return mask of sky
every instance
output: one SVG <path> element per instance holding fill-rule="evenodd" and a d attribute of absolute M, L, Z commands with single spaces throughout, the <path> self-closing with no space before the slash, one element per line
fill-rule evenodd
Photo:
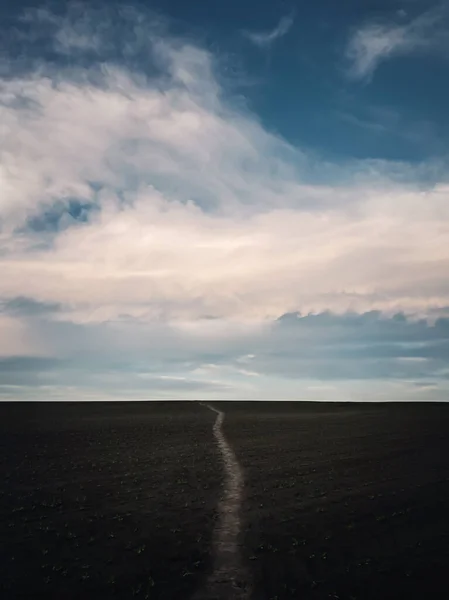
<path fill-rule="evenodd" d="M 250 0 L 173 0 L 127 3 L 19 3 L 6 0 L 0 9 L 0 400 L 115 400 L 130 399 L 441 401 L 449 398 L 449 77 L 449 0 L 336 0 L 261 2 Z"/>

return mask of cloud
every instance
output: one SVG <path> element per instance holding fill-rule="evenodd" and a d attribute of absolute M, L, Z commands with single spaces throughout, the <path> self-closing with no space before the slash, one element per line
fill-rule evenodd
<path fill-rule="evenodd" d="M 0 359 L 0 395 L 26 397 L 29 390 L 34 394 L 48 394 L 49 385 L 53 394 L 67 395 L 67 386 L 82 397 L 100 395 L 112 398 L 124 396 L 155 399 L 171 397 L 236 399 L 285 398 L 348 399 L 348 394 L 360 399 L 401 399 L 422 399 L 424 393 L 430 393 L 433 399 L 444 399 L 449 383 L 449 318 L 440 317 L 436 320 L 410 318 L 400 313 L 391 317 L 372 311 L 364 314 L 349 313 L 338 315 L 329 312 L 312 315 L 286 314 L 276 321 L 245 328 L 216 327 L 212 320 L 186 328 L 173 323 L 114 322 L 82 325 L 52 320 L 50 314 L 29 316 L 27 323 L 31 336 L 46 335 L 48 356 L 38 357 L 26 355 Z"/>
<path fill-rule="evenodd" d="M 387 321 L 398 310 L 435 321 L 449 307 L 449 188 L 445 179 L 446 162 L 415 165 L 370 161 L 329 164 L 267 130 L 254 114 L 237 108 L 220 78 L 219 61 L 203 48 L 171 36 L 156 17 L 126 12 L 115 18 L 87 10 L 58 17 L 44 11 L 28 13 L 19 32 L 21 53 L 4 48 L 0 81 L 0 121 L 3 135 L 0 176 L 0 356 L 6 360 L 37 358 L 36 368 L 26 361 L 3 386 L 3 397 L 30 393 L 89 397 L 145 394 L 157 397 L 247 398 L 325 394 L 319 380 L 338 381 L 338 394 L 349 392 L 340 382 L 377 379 L 390 389 L 393 380 L 445 378 L 436 353 L 446 351 L 444 339 L 423 354 L 396 352 L 386 338 L 390 329 L 399 337 L 414 329 Z M 380 310 L 388 325 L 376 317 L 369 325 L 342 315 Z M 369 341 L 379 328 L 383 336 L 376 348 Z M 296 311 L 322 316 L 298 321 Z M 366 336 L 366 345 L 353 337 L 357 327 Z M 422 176 L 435 182 L 424 186 Z"/>
<path fill-rule="evenodd" d="M 431 307 L 447 306 L 449 291 L 445 276 L 449 267 L 447 245 L 448 193 L 445 187 L 424 193 L 415 191 L 347 190 L 347 202 L 356 206 L 301 210 L 290 207 L 253 208 L 248 215 L 237 206 L 228 215 L 202 210 L 191 202 L 168 201 L 152 188 L 135 194 L 131 205 L 123 204 L 112 194 L 105 195 L 102 210 L 84 225 L 61 230 L 49 248 L 11 252 L 0 258 L 1 269 L 5 275 L 0 284 L 0 295 L 13 298 L 26 292 L 40 302 L 54 302 L 73 307 L 72 318 L 81 321 L 114 319 L 123 314 L 146 320 L 157 318 L 193 321 L 207 316 L 240 320 L 273 318 L 299 307 L 304 311 L 381 309 L 387 311 L 425 312 Z M 353 199 L 356 193 L 363 194 L 363 201 Z M 318 197 L 327 191 L 314 190 Z M 302 189 L 298 186 L 298 202 Z"/>
<path fill-rule="evenodd" d="M 277 26 L 273 30 L 262 32 L 246 31 L 242 32 L 247 39 L 257 46 L 262 48 L 271 46 L 275 41 L 283 37 L 288 33 L 294 22 L 294 15 L 290 14 L 281 18 Z"/>
<path fill-rule="evenodd" d="M 437 53 L 447 57 L 449 49 L 448 11 L 445 3 L 414 18 L 403 24 L 404 15 L 398 15 L 402 18 L 398 22 L 390 23 L 368 23 L 353 32 L 346 48 L 346 57 L 349 63 L 348 75 L 354 79 L 370 79 L 377 68 L 383 62 L 394 57 L 423 53 Z"/>
<path fill-rule="evenodd" d="M 135 65 L 126 68 L 113 52 L 107 63 L 84 64 L 84 47 L 75 44 L 73 64 L 46 64 L 0 81 L 1 119 L 7 133 L 2 155 L 0 212 L 2 223 L 0 267 L 6 275 L 0 283 L 0 297 L 12 298 L 26 294 L 43 303 L 58 303 L 67 307 L 65 317 L 78 321 L 107 320 L 126 315 L 144 320 L 157 318 L 193 321 L 206 316 L 240 320 L 275 318 L 288 310 L 366 310 L 370 309 L 420 311 L 447 305 L 447 287 L 444 283 L 448 265 L 446 218 L 448 188 L 442 183 L 425 192 L 409 183 L 401 185 L 390 178 L 387 165 L 368 162 L 348 165 L 344 183 L 312 182 L 310 173 L 319 170 L 323 179 L 332 177 L 331 169 L 323 163 L 313 165 L 305 153 L 265 130 L 252 115 L 235 111 L 217 80 L 213 57 L 203 50 L 160 35 L 147 26 L 146 49 L 163 71 L 149 76 Z M 110 47 L 103 20 L 97 50 Z M 66 36 L 70 21 L 54 19 L 56 40 L 62 28 Z M 72 25 L 78 33 L 85 25 L 86 15 Z M 409 168 L 399 165 L 396 169 L 409 179 Z M 140 52 L 143 36 L 137 35 L 136 53 Z"/>

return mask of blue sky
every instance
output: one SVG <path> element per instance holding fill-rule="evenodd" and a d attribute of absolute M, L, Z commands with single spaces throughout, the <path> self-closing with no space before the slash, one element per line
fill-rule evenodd
<path fill-rule="evenodd" d="M 277 131 L 291 142 L 337 160 L 349 157 L 420 161 L 443 153 L 447 141 L 449 84 L 447 80 L 447 4 L 416 0 L 374 2 L 365 0 L 267 3 L 241 2 L 204 2 L 191 3 L 175 2 L 161 3 L 160 8 L 180 21 L 179 29 L 184 34 L 197 35 L 206 47 L 217 53 L 240 83 L 232 82 L 244 99 L 268 128 Z M 395 28 L 412 28 L 417 20 L 418 25 L 417 40 L 407 48 L 392 50 L 390 57 L 379 55 L 371 70 L 357 77 L 344 77 L 344 73 L 354 69 L 350 60 L 351 38 L 364 31 L 367 43 L 371 26 L 384 27 L 384 35 L 393 37 Z M 441 44 L 433 39 L 436 30 L 442 34 Z M 428 41 L 430 47 L 420 48 L 420 38 Z M 427 15 L 431 23 L 418 24 Z"/>
<path fill-rule="evenodd" d="M 0 273 L 0 399 L 176 399 L 446 400 L 449 384 L 449 188 L 447 164 L 449 85 L 446 75 L 449 62 L 449 3 L 416 0 L 291 3 L 205 2 L 3 5 L 0 50 Z"/>

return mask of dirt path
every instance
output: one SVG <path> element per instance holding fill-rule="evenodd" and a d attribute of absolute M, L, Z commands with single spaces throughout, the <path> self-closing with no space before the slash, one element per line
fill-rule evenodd
<path fill-rule="evenodd" d="M 244 480 L 242 470 L 232 449 L 225 437 L 222 429 L 225 413 L 208 404 L 200 403 L 217 415 L 213 428 L 214 435 L 223 460 L 225 473 L 223 495 L 218 507 L 219 517 L 213 540 L 215 559 L 214 569 L 204 589 L 196 596 L 196 600 L 246 600 L 250 597 L 250 593 L 247 573 L 243 567 L 239 550 L 240 518 L 240 509 Z"/>

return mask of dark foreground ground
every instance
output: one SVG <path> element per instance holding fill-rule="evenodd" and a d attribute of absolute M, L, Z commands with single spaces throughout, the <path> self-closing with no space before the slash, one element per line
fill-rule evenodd
<path fill-rule="evenodd" d="M 93 599 L 114 598 L 189 599 L 212 569 L 211 542 L 222 475 L 220 461 L 212 436 L 213 413 L 195 403 L 74 404 L 0 404 L 0 465 L 3 485 L 0 490 L 0 598 Z M 245 471 L 246 486 L 242 510 L 242 555 L 253 581 L 253 600 L 311 599 L 356 600 L 449 598 L 449 517 L 449 405 L 350 405 L 294 403 L 220 403 L 226 412 L 225 431 Z"/>
<path fill-rule="evenodd" d="M 333 405 L 264 403 L 253 407 L 243 403 L 234 405 L 224 426 L 245 470 L 247 487 L 243 508 L 243 553 L 254 579 L 255 598 L 262 600 L 301 599 L 381 600 L 396 599 L 416 600 L 449 598 L 449 405 Z"/>
<path fill-rule="evenodd" d="M 129 598 L 186 599 L 196 589 L 202 578 L 210 569 L 210 540 L 214 524 L 221 474 L 212 435 L 213 415 L 197 403 L 175 403 L 73 404 L 0 404 L 0 470 L 2 477 L 0 496 L 0 599 L 37 598 L 56 600 Z"/>

